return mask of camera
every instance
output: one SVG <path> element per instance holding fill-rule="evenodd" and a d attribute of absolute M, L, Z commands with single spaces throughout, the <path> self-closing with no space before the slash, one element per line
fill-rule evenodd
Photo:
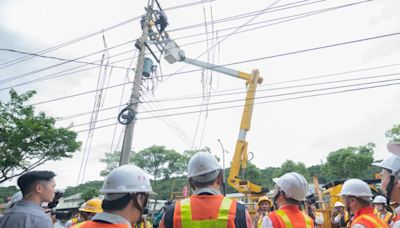
<path fill-rule="evenodd" d="M 65 191 L 60 190 L 56 190 L 55 196 L 52 202 L 49 202 L 47 207 L 51 209 L 56 207 L 58 204 L 61 197 L 63 196 L 64 192 Z"/>
<path fill-rule="evenodd" d="M 72 213 L 68 211 L 57 211 L 54 209 L 52 209 L 51 214 L 51 215 L 55 215 L 55 216 L 58 220 L 62 220 L 64 221 L 68 220 L 72 217 Z"/>
<path fill-rule="evenodd" d="M 315 204 L 316 203 L 316 199 L 314 194 L 313 194 L 306 196 L 306 201 L 310 204 Z"/>

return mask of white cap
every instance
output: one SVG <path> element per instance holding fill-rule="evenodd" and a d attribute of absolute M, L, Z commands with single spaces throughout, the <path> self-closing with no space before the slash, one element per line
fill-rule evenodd
<path fill-rule="evenodd" d="M 334 206 L 335 208 L 338 207 L 345 207 L 345 205 L 339 201 L 335 202 Z"/>
<path fill-rule="evenodd" d="M 20 200 L 22 200 L 23 196 L 21 191 L 16 192 L 13 196 L 12 196 L 10 201 L 6 204 L 5 209 L 7 210 L 11 208 L 15 203 L 16 202 Z"/>
<path fill-rule="evenodd" d="M 300 201 L 305 201 L 308 190 L 308 184 L 306 180 L 301 174 L 294 172 L 290 172 L 285 174 L 279 178 L 273 178 L 273 181 L 276 183 L 278 187 L 284 191 L 287 197 L 287 198 L 291 198 Z"/>
<path fill-rule="evenodd" d="M 387 148 L 389 151 L 390 152 L 398 156 L 400 156 L 400 143 L 391 142 L 387 144 Z"/>
<path fill-rule="evenodd" d="M 218 176 L 219 172 L 216 171 L 218 171 L 222 169 L 222 168 L 215 157 L 211 154 L 207 152 L 199 152 L 190 158 L 188 165 L 188 178 L 192 178 L 196 181 L 202 182 L 206 182 L 214 179 Z"/>
<path fill-rule="evenodd" d="M 374 199 L 372 203 L 377 204 L 385 204 L 387 203 L 387 199 L 383 196 L 381 195 L 377 195 Z"/>
<path fill-rule="evenodd" d="M 395 155 L 388 155 L 390 156 L 380 162 L 378 162 L 372 163 L 372 165 L 386 169 L 390 170 L 393 174 L 398 172 L 400 169 L 400 157 Z"/>
<path fill-rule="evenodd" d="M 119 167 L 111 171 L 111 172 L 106 178 L 100 191 L 100 192 L 105 193 L 105 200 L 112 200 L 117 199 L 129 193 L 145 192 L 146 193 L 154 194 L 154 193 L 150 184 L 150 179 L 148 174 L 140 168 L 134 165 L 127 164 Z"/>
<path fill-rule="evenodd" d="M 359 179 L 350 179 L 346 181 L 345 181 L 343 185 L 340 193 L 339 196 L 353 196 L 367 201 L 371 201 L 373 196 L 370 188 L 367 183 Z"/>

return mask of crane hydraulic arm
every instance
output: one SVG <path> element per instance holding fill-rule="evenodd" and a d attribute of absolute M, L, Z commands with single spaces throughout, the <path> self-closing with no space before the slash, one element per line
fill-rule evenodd
<path fill-rule="evenodd" d="M 229 68 L 208 63 L 194 59 L 192 59 L 185 57 L 184 51 L 180 49 L 178 45 L 172 40 L 166 40 L 164 50 L 164 58 L 171 64 L 178 62 L 184 62 L 193 65 L 225 74 L 242 79 L 246 81 L 247 91 L 240 127 L 238 138 L 236 143 L 235 150 L 228 179 L 228 183 L 239 192 L 247 194 L 261 194 L 267 191 L 267 190 L 258 185 L 246 180 L 242 180 L 239 176 L 242 169 L 243 179 L 247 165 L 248 155 L 247 149 L 248 145 L 246 138 L 247 133 L 250 129 L 250 125 L 252 116 L 257 85 L 262 83 L 263 78 L 259 76 L 259 70 L 253 70 L 251 74 L 234 70 Z"/>

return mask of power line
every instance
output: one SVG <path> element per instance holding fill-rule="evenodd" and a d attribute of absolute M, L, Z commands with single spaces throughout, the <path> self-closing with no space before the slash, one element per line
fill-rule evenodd
<path fill-rule="evenodd" d="M 269 59 L 286 56 L 296 54 L 302 53 L 319 50 L 346 45 L 362 42 L 383 38 L 400 35 L 400 32 L 395 32 L 397 33 L 393 33 L 382 35 L 365 38 L 349 41 L 338 43 L 327 45 L 311 48 L 279 54 L 263 57 L 256 58 L 252 59 L 239 61 L 231 63 L 221 65 L 219 66 L 206 68 L 208 69 L 212 69 L 225 66 L 237 65 L 238 64 Z M 178 74 L 182 74 L 201 71 L 203 69 L 196 69 L 194 70 L 177 72 L 180 70 L 172 74 L 166 75 L 163 76 L 172 76 Z M 89 92 L 79 93 L 82 94 L 90 93 L 90 91 L 89 90 Z M 4 89 L 5 88 L 0 88 L 0 91 Z M 63 98 L 58 98 L 58 100 L 62 99 Z M 120 84 L 119 86 L 123 85 L 124 84 Z M 50 102 L 49 100 L 45 103 Z M 159 76 L 155 76 L 156 78 Z M 94 92 L 96 91 L 91 91 Z M 73 96 L 75 95 L 70 95 Z"/>
<path fill-rule="evenodd" d="M 281 5 L 267 9 L 258 10 L 245 13 L 227 17 L 212 21 L 213 24 L 216 24 L 238 20 L 253 16 L 257 14 L 269 13 L 274 12 L 290 9 L 302 6 L 309 5 L 326 1 L 328 0 L 318 0 L 313 2 L 309 2 L 302 4 L 298 4 L 309 0 L 302 0 L 300 1 L 294 2 L 286 4 Z M 199 24 L 195 24 L 178 28 L 174 29 L 168 30 L 168 33 L 172 33 L 178 31 L 201 27 L 204 26 L 204 23 L 197 23 Z M 212 23 L 210 22 L 206 22 L 206 26 L 207 25 Z M 297 4 L 299 5 L 294 5 Z"/>
<path fill-rule="evenodd" d="M 270 103 L 274 103 L 292 100 L 294 100 L 306 98 L 316 97 L 328 95 L 344 93 L 355 91 L 367 90 L 368 89 L 378 88 L 397 85 L 400 85 L 400 83 L 392 83 L 388 84 L 380 85 L 365 87 L 357 88 L 338 91 L 324 93 L 308 95 L 296 97 L 287 98 L 269 101 L 260 102 L 258 103 L 254 103 L 254 105 L 258 105 Z M 233 106 L 230 106 L 211 109 L 207 110 L 209 111 L 226 110 L 224 109 L 240 108 L 244 106 L 242 105 L 237 105 Z M 200 111 L 191 111 L 189 112 L 185 112 L 170 114 L 167 115 L 169 116 L 183 115 L 197 113 Z M 151 119 L 156 118 L 165 117 L 165 115 L 163 116 L 158 116 L 139 118 L 137 119 L 140 120 Z M 118 124 L 119 123 L 114 123 L 105 125 L 101 126 L 95 128 L 97 129 L 104 128 Z M 75 131 L 78 133 L 89 131 L 87 129 L 85 130 Z"/>
<path fill-rule="evenodd" d="M 371 0 L 367 0 L 365 1 L 359 2 L 340 6 L 312 12 L 305 13 L 307 14 L 299 17 L 293 18 L 275 23 L 271 24 L 268 24 L 260 27 L 248 29 L 248 30 L 239 31 L 234 34 L 236 34 L 253 30 L 266 27 L 277 24 L 302 18 L 325 12 L 327 11 L 336 9 L 346 7 L 357 4 L 363 3 Z M 36 82 L 51 79 L 57 77 L 43 77 L 39 79 L 41 80 L 33 80 L 14 85 L 10 87 L 2 88 L 0 90 L 8 89 L 14 87 Z M 182 45 L 180 46 L 187 46 L 206 41 L 209 39 L 205 39 L 207 40 L 203 40 L 190 43 Z M 45 70 L 47 69 L 45 68 L 41 68 L 43 69 L 39 69 L 40 71 Z M 232 28 L 227 28 L 230 29 L 237 28 L 239 27 L 234 27 Z M 91 68 L 87 68 L 87 70 L 95 68 L 95 67 Z M 63 74 L 65 75 L 61 75 L 59 76 L 64 76 L 69 74 Z M 224 36 L 221 36 L 227 38 L 228 35 Z M 172 76 L 170 75 L 166 75 L 170 77 Z M 248 25 L 244 25 L 243 27 L 247 26 Z M 96 62 L 91 62 L 94 63 L 99 61 L 94 61 Z M 300 16 L 298 15 L 293 15 L 296 16 Z M 77 72 L 81 72 L 82 71 L 77 71 Z M 288 17 L 292 17 L 294 16 L 290 16 Z M 93 54 L 97 54 L 97 51 L 96 53 Z M 76 71 L 75 72 L 72 73 L 76 73 Z M 31 73 L 33 72 L 28 72 Z M 0 83 L 1 85 L 1 80 Z"/>
<path fill-rule="evenodd" d="M 271 19 L 250 23 L 242 27 L 248 27 L 261 24 L 265 24 L 267 25 L 258 26 L 260 27 L 249 28 L 249 29 L 236 32 L 235 34 L 238 34 L 250 31 L 252 31 L 271 26 L 303 18 L 331 11 L 356 5 L 365 3 L 370 1 L 372 0 L 365 0 L 357 2 L 348 4 L 347 4 L 331 7 L 300 13 Z M 196 33 L 198 34 L 193 34 L 179 37 L 174 39 L 175 40 L 185 39 L 189 38 L 198 37 L 204 34 L 205 33 Z M 223 28 L 225 29 L 220 29 L 219 32 L 227 31 L 235 29 L 241 26 L 232 26 L 234 27 Z M 205 40 L 200 40 L 202 41 L 198 41 L 189 43 L 189 45 L 192 45 L 197 43 L 207 41 Z M 269 22 L 275 22 L 273 23 L 267 24 Z M 188 44 L 185 44 L 181 46 L 184 46 Z M 223 37 L 225 36 L 220 36 Z"/>
<path fill-rule="evenodd" d="M 254 98 L 254 100 L 258 100 L 277 97 L 287 96 L 300 94 L 318 92 L 327 90 L 347 88 L 350 87 L 360 86 L 374 84 L 387 82 L 391 82 L 400 80 L 400 78 L 396 78 L 394 79 L 382 80 L 378 81 L 359 83 L 358 84 L 342 85 L 333 87 L 329 87 L 314 89 L 299 91 L 283 93 L 270 95 L 260 96 Z M 158 109 L 157 111 L 179 110 L 180 109 L 192 108 L 201 106 L 204 104 L 196 104 L 194 105 L 190 105 L 173 107 L 162 109 Z M 246 99 L 236 99 L 232 100 L 228 100 L 210 103 L 208 104 L 211 105 L 218 105 L 230 103 L 241 102 L 248 100 Z M 102 122 L 107 121 L 113 119 L 115 119 L 115 117 L 109 117 L 111 118 L 107 118 L 97 121 L 98 122 Z M 88 124 L 92 124 L 92 122 L 87 122 L 89 123 L 79 124 L 72 127 L 76 127 L 83 126 Z M 400 71 L 399 73 L 391 74 L 391 76 L 400 75 Z M 140 112 L 141 114 L 146 113 L 153 112 L 151 111 L 147 111 L 143 112 Z M 200 113 L 204 111 L 202 109 L 197 113 L 201 112 Z M 345 81 L 341 81 L 339 82 L 343 82 Z M 162 116 L 164 115 L 160 115 L 158 116 Z"/>
<path fill-rule="evenodd" d="M 263 87 L 267 87 L 275 85 L 285 84 L 313 79 L 317 79 L 341 75 L 366 71 L 380 69 L 389 67 L 400 66 L 400 62 L 396 64 L 390 64 L 372 67 L 365 68 L 334 73 L 301 78 L 299 79 L 283 81 L 267 84 L 262 85 L 258 86 L 259 88 Z M 163 99 L 155 100 L 152 101 L 160 102 L 165 102 L 185 100 L 192 99 L 203 98 L 202 94 L 196 94 L 192 95 L 167 98 Z M 235 89 L 231 89 L 219 91 L 210 94 L 213 96 L 224 96 L 229 95 L 246 93 L 245 88 L 237 88 Z M 65 120 L 81 116 L 87 115 L 91 113 L 91 111 L 87 111 L 89 112 L 84 112 L 55 118 L 59 121 Z M 279 88 L 265 89 L 258 89 L 257 92 L 282 89 L 287 89 L 291 87 L 277 87 Z M 124 105 L 117 105 L 101 109 L 98 111 L 104 111 L 114 109 Z M 314 83 L 310 84 L 297 85 L 293 88 L 302 86 L 317 85 Z M 240 92 L 226 93 L 227 92 L 237 91 L 240 90 Z M 146 103 L 152 102 L 150 101 L 146 101 Z M 387 75 L 383 76 L 386 77 Z M 378 77 L 380 76 L 375 76 Z"/>
<path fill-rule="evenodd" d="M 135 21 L 141 18 L 141 15 L 126 20 L 98 31 L 84 35 L 66 42 L 61 43 L 42 50 L 35 52 L 35 54 L 43 54 L 62 48 L 81 41 L 114 29 Z M 33 57 L 31 56 L 25 56 L 23 57 L 16 58 L 14 59 L 6 62 L 0 63 L 0 69 L 2 69 L 27 60 Z M 184 8 L 200 4 L 202 4 L 205 2 L 211 2 L 216 0 L 203 0 L 195 2 L 179 5 L 163 9 L 166 11 L 173 10 L 177 9 Z"/>
<path fill-rule="evenodd" d="M 69 59 L 40 55 L 36 53 L 32 53 L 19 51 L 20 53 L 24 53 L 29 55 L 55 59 L 64 61 L 66 62 L 62 63 L 43 68 L 30 72 L 25 73 L 21 75 L 14 76 L 4 80 L 0 81 L 0 84 L 18 79 L 24 77 L 28 76 L 28 75 L 36 73 L 56 67 L 63 65 L 70 62 L 77 62 L 95 65 L 98 65 L 94 62 L 90 63 L 77 60 L 80 59 L 103 52 L 105 50 L 101 50 L 90 54 L 73 59 Z M 132 40 L 132 41 L 120 44 L 113 47 L 109 48 L 110 49 L 134 42 L 134 40 Z M 264 13 L 265 10 L 260 10 L 259 13 Z M 233 29 L 239 27 L 234 27 L 232 28 L 228 28 L 228 30 Z M 182 45 L 185 46 L 194 44 L 196 43 L 192 43 L 190 44 Z M 279 9 L 279 10 L 286 9 L 288 8 L 281 8 L 283 9 Z M 247 24 L 245 25 L 242 27 L 248 26 Z M 198 34 L 193 35 L 197 37 Z M 182 38 L 186 38 L 188 37 L 184 37 Z M 125 69 L 127 68 L 123 68 L 121 69 Z M 303 1 L 298 1 L 301 2 Z M 309 4 L 311 3 L 306 3 Z M 289 5 L 291 4 L 286 4 Z M 281 7 L 283 6 L 278 6 Z M 181 38 L 176 38 L 179 39 Z"/>
<path fill-rule="evenodd" d="M 56 67 L 61 66 L 67 63 L 81 59 L 97 54 L 101 53 L 107 50 L 113 49 L 134 42 L 134 40 L 130 40 L 121 44 L 119 44 L 103 50 L 81 56 L 68 61 L 52 65 L 42 68 L 32 71 L 28 72 L 13 76 L 10 77 L 2 80 L 0 80 L 0 84 L 3 84 L 7 82 L 13 81 L 17 79 L 23 78 L 30 75 L 50 69 Z"/>
<path fill-rule="evenodd" d="M 33 53 L 27 52 L 11 49 L 6 49 L 0 48 L 0 51 L 4 51 L 17 53 L 29 55 L 33 55 L 32 56 L 44 58 L 57 60 L 62 61 L 66 63 L 72 62 L 77 63 L 82 63 L 88 65 L 104 66 L 105 65 L 98 64 L 91 62 L 79 61 L 72 59 L 67 59 L 58 57 L 42 55 Z M 127 69 L 126 67 L 116 66 L 109 66 L 111 67 L 121 69 Z"/>
<path fill-rule="evenodd" d="M 6 87 L 0 88 L 0 91 L 5 90 L 16 87 L 29 84 L 43 81 L 55 78 L 57 78 L 85 71 L 93 69 L 98 68 L 98 66 L 90 67 L 79 70 L 74 69 L 78 69 L 83 67 L 87 65 L 87 64 L 83 65 L 74 67 L 64 70 L 54 73 L 49 74 L 45 76 L 28 81 L 22 82 L 21 83 Z M 129 60 L 131 57 L 112 62 L 110 63 L 113 64 Z M 120 53 L 110 57 L 110 58 L 124 54 L 134 51 L 135 50 L 130 50 L 122 53 Z M 93 61 L 96 62 L 100 62 L 100 60 L 96 60 L 98 61 Z M 75 71 L 71 71 L 71 70 L 76 70 Z"/>

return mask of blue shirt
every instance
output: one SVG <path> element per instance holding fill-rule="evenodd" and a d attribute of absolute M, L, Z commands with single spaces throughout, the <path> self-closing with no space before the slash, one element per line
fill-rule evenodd
<path fill-rule="evenodd" d="M 53 228 L 53 225 L 49 215 L 44 212 L 43 208 L 33 202 L 24 200 L 21 200 L 16 202 L 14 206 L 6 212 L 0 220 L 0 228 Z"/>

